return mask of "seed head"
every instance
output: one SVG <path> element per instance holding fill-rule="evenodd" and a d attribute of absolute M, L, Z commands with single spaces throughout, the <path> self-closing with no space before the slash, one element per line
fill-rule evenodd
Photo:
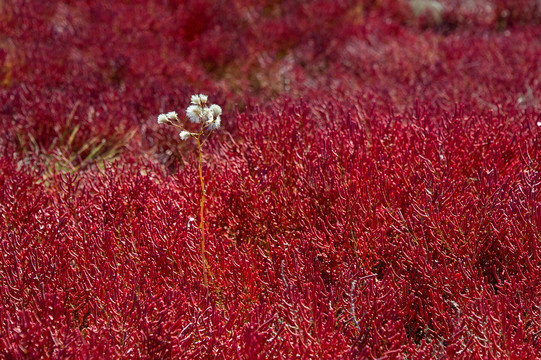
<path fill-rule="evenodd" d="M 206 95 L 200 94 L 198 95 L 192 95 L 191 99 L 191 103 L 194 105 L 197 105 L 201 107 L 205 107 L 207 102 L 208 96 Z"/>
<path fill-rule="evenodd" d="M 192 123 L 200 123 L 203 115 L 203 109 L 198 105 L 191 105 L 186 109 L 186 114 L 189 119 Z"/>
<path fill-rule="evenodd" d="M 222 111 L 221 107 L 218 105 L 214 104 L 209 107 L 209 109 L 207 122 L 209 130 L 214 130 L 220 127 L 221 123 L 220 114 L 221 116 Z"/>
<path fill-rule="evenodd" d="M 198 124 L 202 124 L 200 131 L 206 128 L 211 131 L 219 128 L 221 124 L 221 118 L 222 110 L 220 106 L 216 104 L 208 104 L 208 96 L 203 94 L 191 95 L 191 105 L 188 106 L 186 110 L 186 115 L 190 122 Z M 196 136 L 196 134 L 185 131 L 181 125 L 176 111 L 170 111 L 169 113 L 158 115 L 158 123 L 161 124 L 166 123 L 177 127 L 183 130 L 179 135 L 183 141 L 184 140 L 191 136 Z"/>
<path fill-rule="evenodd" d="M 171 111 L 166 114 L 166 116 L 169 120 L 178 121 L 178 116 L 176 112 L 175 111 Z"/>
<path fill-rule="evenodd" d="M 180 139 L 184 141 L 185 140 L 189 138 L 192 134 L 189 132 L 185 130 L 184 130 L 179 133 Z"/>
<path fill-rule="evenodd" d="M 222 110 L 220 106 L 216 104 L 214 104 L 210 106 L 209 109 L 215 118 L 219 117 L 222 113 Z"/>
<path fill-rule="evenodd" d="M 169 120 L 166 114 L 160 114 L 158 117 L 158 121 L 157 119 L 158 124 L 161 124 L 169 122 Z"/>
<path fill-rule="evenodd" d="M 208 129 L 210 130 L 214 130 L 218 129 L 221 125 L 221 120 L 219 115 L 218 117 L 214 119 L 214 121 L 208 124 Z"/>

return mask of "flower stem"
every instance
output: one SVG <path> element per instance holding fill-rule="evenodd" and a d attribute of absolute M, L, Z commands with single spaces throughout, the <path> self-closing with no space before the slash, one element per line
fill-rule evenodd
<path fill-rule="evenodd" d="M 208 281 L 207 277 L 208 265 L 206 260 L 205 241 L 205 231 L 204 208 L 206 196 L 206 192 L 203 174 L 202 165 L 202 151 L 201 146 L 200 135 L 196 137 L 197 141 L 198 148 L 199 162 L 199 172 L 202 194 L 201 192 L 200 209 L 200 219 L 201 241 L 201 253 L 203 268 L 203 280 L 205 288 L 208 288 Z"/>

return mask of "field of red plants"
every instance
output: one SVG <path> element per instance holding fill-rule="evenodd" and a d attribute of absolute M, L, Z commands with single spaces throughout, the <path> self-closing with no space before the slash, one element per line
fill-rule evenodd
<path fill-rule="evenodd" d="M 218 359 L 540 359 L 541 353 L 541 2 L 537 0 L 183 0 L 47 0 L 0 0 L 0 329 L 0 359 L 179 358 Z M 196 141 L 179 139 L 178 130 L 157 123 L 158 114 L 177 111 L 183 123 L 191 95 L 203 93 L 223 109 L 220 129 L 211 133 L 202 147 L 202 171 L 206 185 L 204 214 L 205 252 L 201 246 L 201 191 Z"/>

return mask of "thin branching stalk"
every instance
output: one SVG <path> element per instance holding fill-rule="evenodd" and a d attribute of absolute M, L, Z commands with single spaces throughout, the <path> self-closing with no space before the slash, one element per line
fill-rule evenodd
<path fill-rule="evenodd" d="M 199 161 L 199 174 L 201 186 L 200 212 L 200 225 L 199 225 L 201 233 L 201 253 L 203 268 L 203 280 L 205 288 L 209 287 L 208 286 L 208 281 L 207 272 L 209 271 L 208 266 L 206 259 L 205 240 L 205 216 L 204 218 L 205 209 L 206 191 L 203 173 L 202 166 L 203 163 L 202 158 L 202 151 L 200 138 L 201 134 L 196 137 L 197 141 Z"/>
<path fill-rule="evenodd" d="M 208 288 L 208 278 L 209 274 L 212 276 L 206 257 L 206 233 L 205 210 L 206 194 L 205 179 L 203 173 L 203 165 L 202 146 L 204 142 L 201 141 L 201 137 L 220 127 L 220 116 L 222 112 L 221 107 L 215 104 L 211 105 L 207 105 L 207 96 L 200 94 L 191 96 L 191 104 L 186 110 L 186 115 L 191 123 L 199 124 L 199 131 L 195 132 L 188 131 L 180 122 L 177 113 L 173 111 L 166 114 L 160 114 L 158 117 L 158 123 L 171 125 L 181 130 L 179 134 L 181 140 L 186 140 L 191 137 L 196 138 L 198 151 L 198 168 L 201 187 L 200 210 L 200 221 L 199 228 L 201 232 L 201 256 L 203 268 L 203 282 L 206 289 Z"/>

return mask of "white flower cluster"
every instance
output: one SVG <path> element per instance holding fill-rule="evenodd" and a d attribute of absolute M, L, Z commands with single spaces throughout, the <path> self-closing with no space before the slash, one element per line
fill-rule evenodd
<path fill-rule="evenodd" d="M 204 129 L 214 130 L 219 128 L 221 124 L 221 120 L 220 115 L 222 114 L 222 110 L 220 106 L 215 104 L 208 106 L 207 102 L 209 97 L 206 95 L 200 94 L 191 96 L 191 105 L 186 110 L 186 115 L 191 122 L 194 123 L 201 124 L 201 129 L 199 133 L 193 133 L 185 130 L 179 123 L 178 115 L 174 110 L 165 114 L 160 114 L 158 117 L 158 124 L 169 124 L 178 127 L 183 130 L 179 134 L 181 140 L 185 140 L 192 136 L 199 136 L 203 133 Z"/>
<path fill-rule="evenodd" d="M 170 112 L 166 113 L 168 114 L 160 114 L 158 117 L 158 124 L 168 123 L 169 122 L 174 121 L 178 121 L 178 116 L 176 112 L 174 111 Z"/>
<path fill-rule="evenodd" d="M 207 106 L 207 102 L 208 96 L 201 94 L 199 95 L 193 95 L 191 98 L 191 105 L 187 108 L 186 113 L 187 116 L 192 123 L 202 123 L 206 125 L 210 130 L 214 130 L 220 127 L 221 121 L 220 117 L 222 110 L 220 106 L 215 104 Z"/>

